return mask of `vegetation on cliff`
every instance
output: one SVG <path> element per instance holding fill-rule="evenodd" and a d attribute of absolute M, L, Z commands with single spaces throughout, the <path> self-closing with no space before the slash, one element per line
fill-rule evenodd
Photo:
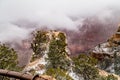
<path fill-rule="evenodd" d="M 97 64 L 97 60 L 96 59 L 91 57 L 84 54 L 81 54 L 77 57 L 73 58 L 74 64 L 75 64 L 73 68 L 74 72 L 79 76 L 81 76 L 85 79 L 83 80 L 94 80 L 98 79 L 99 75 L 99 71 L 98 70 L 95 66 Z"/>
<path fill-rule="evenodd" d="M 10 48 L 4 44 L 0 44 L 0 69 L 4 69 L 8 70 L 19 71 L 23 69 L 19 67 L 16 65 L 18 64 L 16 51 L 14 49 Z M 0 75 L 0 79 L 6 80 L 10 79 L 2 76 L 1 76 Z"/>
<path fill-rule="evenodd" d="M 49 36 L 45 34 L 49 33 L 46 31 L 36 31 L 35 35 L 34 33 L 33 36 L 34 37 L 32 43 L 31 42 L 31 47 L 34 53 L 34 55 L 32 57 L 32 61 L 34 61 L 34 59 L 42 57 L 44 54 L 45 49 L 46 51 L 46 45 L 49 41 Z"/>
<path fill-rule="evenodd" d="M 66 36 L 63 32 L 51 31 L 43 31 L 39 30 L 41 31 L 36 31 L 34 35 L 33 33 L 33 42 L 31 43 L 31 47 L 34 53 L 32 57 L 32 61 L 38 60 L 39 63 L 41 61 L 37 59 L 41 59 L 44 55 L 47 55 L 47 57 L 45 57 L 45 62 L 46 60 L 47 64 L 42 64 L 44 67 L 45 68 L 41 68 L 45 70 L 43 74 L 52 76 L 53 77 L 57 80 L 78 80 L 81 78 L 85 80 L 117 80 L 117 78 L 113 75 L 103 76 L 99 75 L 99 71 L 97 67 L 95 66 L 99 64 L 99 67 L 102 69 L 104 69 L 109 66 L 112 61 L 113 61 L 112 58 L 105 57 L 101 62 L 89 55 L 84 54 L 84 53 L 79 55 L 79 56 L 71 58 L 67 50 L 67 45 Z M 1 63 L 0 68 L 2 69 L 6 69 L 18 71 L 22 69 L 17 66 L 17 56 L 16 52 L 12 49 L 3 44 L 0 44 L 0 65 Z M 115 65 L 115 69 L 117 74 L 119 74 L 119 58 L 116 54 L 118 53 L 114 54 L 115 60 L 114 58 Z M 33 70 L 33 74 L 35 74 L 38 70 L 38 73 L 41 69 L 40 66 L 41 64 L 37 63 L 34 65 L 38 64 L 36 71 L 35 68 L 30 68 Z M 71 70 L 80 78 L 76 79 L 73 79 L 73 76 L 72 76 L 68 74 L 72 71 Z M 0 77 L 2 77 L 1 75 Z"/>
<path fill-rule="evenodd" d="M 53 34 L 52 39 L 50 42 L 49 48 L 49 52 L 47 53 L 48 55 L 47 62 L 48 60 L 47 68 L 56 68 L 54 69 L 59 68 L 66 71 L 68 70 L 70 66 L 70 61 L 68 57 L 67 59 L 67 55 L 68 53 L 66 51 L 66 47 L 67 45 L 65 39 L 66 41 L 66 38 L 64 34 L 65 33 L 59 33 L 57 37 L 56 38 Z"/>

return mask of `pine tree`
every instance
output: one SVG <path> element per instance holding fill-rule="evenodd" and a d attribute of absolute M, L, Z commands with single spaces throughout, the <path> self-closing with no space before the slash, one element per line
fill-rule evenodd
<path fill-rule="evenodd" d="M 5 69 L 15 71 L 19 71 L 23 69 L 19 67 L 16 65 L 18 64 L 17 61 L 17 55 L 15 51 L 14 50 L 14 49 L 8 47 L 4 44 L 0 44 L 0 69 Z M 0 76 L 0 79 L 8 80 L 10 78 L 5 78 L 7 77 Z"/>
<path fill-rule="evenodd" d="M 96 59 L 91 57 L 84 54 L 80 54 L 78 57 L 74 58 L 73 57 L 74 65 L 73 69 L 75 73 L 79 76 L 81 76 L 86 80 L 96 80 L 99 76 L 99 70 L 98 72 L 97 68 L 93 67 L 97 64 L 97 60 Z"/>
<path fill-rule="evenodd" d="M 57 80 L 74 80 L 67 74 L 66 73 L 66 72 L 59 68 L 55 69 L 53 68 L 51 68 L 47 70 L 45 74 L 49 75 L 53 77 Z"/>
<path fill-rule="evenodd" d="M 68 52 L 67 54 L 66 49 L 67 44 L 66 41 L 66 37 L 64 33 L 60 32 L 57 37 L 54 35 L 52 37 L 52 41 L 51 39 L 49 49 L 47 61 L 48 61 L 47 67 L 50 68 L 59 68 L 66 71 L 68 70 L 70 65 L 70 61 L 67 57 Z"/>
<path fill-rule="evenodd" d="M 35 53 L 32 58 L 33 61 L 34 59 L 42 57 L 44 54 L 45 49 L 46 51 L 46 45 L 49 41 L 49 36 L 45 34 L 49 33 L 46 31 L 36 31 L 35 35 L 34 33 L 33 36 L 34 38 L 32 44 L 31 42 L 31 47 L 34 53 Z"/>

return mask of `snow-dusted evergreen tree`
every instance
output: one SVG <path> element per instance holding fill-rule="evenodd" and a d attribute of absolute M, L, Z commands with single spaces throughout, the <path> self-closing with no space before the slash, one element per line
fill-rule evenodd
<path fill-rule="evenodd" d="M 18 64 L 16 51 L 14 49 L 10 48 L 4 44 L 0 44 L 0 69 L 3 69 L 15 71 L 20 71 L 23 69 L 19 67 L 16 65 Z M 3 76 L 0 76 L 0 79 L 3 80 L 8 80 L 10 79 Z"/>

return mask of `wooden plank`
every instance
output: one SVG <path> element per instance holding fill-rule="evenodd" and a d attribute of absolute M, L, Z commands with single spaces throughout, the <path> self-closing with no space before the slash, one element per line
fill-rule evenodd
<path fill-rule="evenodd" d="M 24 80 L 32 80 L 33 78 L 33 76 L 26 74 L 25 74 L 18 72 L 6 70 L 0 69 L 0 75 L 14 78 Z"/>

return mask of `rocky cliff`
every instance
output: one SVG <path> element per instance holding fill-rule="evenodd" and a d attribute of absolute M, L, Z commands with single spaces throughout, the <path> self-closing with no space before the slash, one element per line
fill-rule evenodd
<path fill-rule="evenodd" d="M 24 68 L 23 72 L 28 74 L 33 75 L 39 74 L 44 76 L 45 75 L 49 75 L 53 77 L 57 80 L 87 80 L 97 80 L 101 77 L 98 76 L 109 77 L 107 78 L 111 77 L 113 78 L 114 76 L 118 78 L 115 79 L 119 80 L 120 77 L 118 76 L 120 73 L 119 69 L 120 61 L 119 63 L 120 51 L 120 45 L 119 47 L 120 36 L 119 34 L 120 30 L 118 30 L 116 34 L 114 34 L 109 40 L 104 43 L 98 45 L 90 51 L 88 52 L 93 56 L 91 57 L 86 55 L 81 55 L 76 58 L 73 59 L 69 56 L 70 52 L 68 48 L 67 47 L 67 41 L 65 33 L 58 31 L 36 31 L 34 36 L 33 38 L 33 42 L 31 43 L 31 47 L 34 53 L 33 54 L 31 58 L 31 62 Z M 96 60 L 97 59 L 98 59 L 98 63 L 96 65 Z M 93 57 L 95 58 L 91 58 Z"/>
<path fill-rule="evenodd" d="M 67 47 L 67 43 L 66 36 L 63 32 L 57 31 L 36 31 L 35 35 L 33 39 L 33 43 L 31 45 L 32 48 L 34 53 L 33 54 L 32 59 L 31 57 L 31 62 L 27 65 L 26 66 L 23 71 L 23 72 L 31 75 L 40 74 L 42 75 L 46 73 L 47 70 L 48 73 L 49 75 L 49 68 L 53 70 L 54 68 L 60 71 L 60 73 L 64 74 L 64 75 L 68 74 L 68 70 L 70 70 L 71 62 L 71 58 L 69 56 L 70 52 L 68 48 Z M 62 70 L 64 71 L 59 70 L 58 68 L 64 69 Z M 65 74 L 63 73 L 65 70 Z M 51 73 L 50 75 L 52 75 Z"/>
<path fill-rule="evenodd" d="M 120 75 L 120 27 L 119 27 L 115 34 L 113 34 L 111 38 L 110 38 L 105 42 L 101 44 L 98 45 L 90 51 L 91 55 L 99 60 L 98 68 L 102 69 L 110 73 L 114 73 L 115 74 Z"/>

